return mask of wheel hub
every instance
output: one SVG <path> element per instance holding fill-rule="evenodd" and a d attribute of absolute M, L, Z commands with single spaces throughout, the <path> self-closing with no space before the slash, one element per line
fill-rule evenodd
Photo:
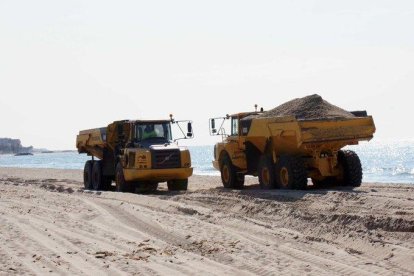
<path fill-rule="evenodd" d="M 281 183 L 284 187 L 288 186 L 289 180 L 289 175 L 288 171 L 286 167 L 283 167 L 280 171 L 280 177 Z"/>

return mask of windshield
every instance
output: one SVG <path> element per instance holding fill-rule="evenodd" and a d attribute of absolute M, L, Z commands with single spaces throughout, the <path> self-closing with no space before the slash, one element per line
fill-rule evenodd
<path fill-rule="evenodd" d="M 142 123 L 135 125 L 135 137 L 137 141 L 142 141 L 150 139 L 163 139 L 167 141 L 168 141 L 172 140 L 170 124 L 169 122 L 165 122 L 163 123 Z"/>

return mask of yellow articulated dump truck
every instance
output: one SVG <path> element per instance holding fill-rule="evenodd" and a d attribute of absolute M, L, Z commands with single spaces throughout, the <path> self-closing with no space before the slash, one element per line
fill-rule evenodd
<path fill-rule="evenodd" d="M 316 187 L 339 186 L 360 186 L 362 181 L 362 168 L 360 160 L 355 152 L 341 149 L 348 145 L 356 145 L 360 141 L 372 139 L 375 129 L 373 118 L 364 111 L 348 112 L 330 104 L 317 95 L 312 95 L 307 97 L 293 100 L 267 112 L 260 111 L 234 114 L 219 118 L 210 118 L 210 135 L 222 135 L 223 140 L 215 145 L 213 166 L 221 172 L 221 176 L 224 187 L 231 188 L 243 188 L 245 175 L 258 176 L 261 188 L 266 189 L 278 188 L 287 189 L 306 189 L 309 177 Z M 230 121 L 230 133 L 226 133 L 224 125 L 226 120 Z"/>
<path fill-rule="evenodd" d="M 113 122 L 106 127 L 80 131 L 75 143 L 79 152 L 92 156 L 92 160 L 86 162 L 84 168 L 84 183 L 85 189 L 106 190 L 110 189 L 113 180 L 116 185 L 116 191 L 123 192 L 150 192 L 156 190 L 159 182 L 167 182 L 168 190 L 187 190 L 188 179 L 192 174 L 191 160 L 189 150 L 184 147 L 179 147 L 176 142 L 172 140 L 172 125 L 175 124 L 185 139 L 193 137 L 191 121 L 175 121 L 170 114 L 170 120 L 137 120 L 133 121 L 127 120 Z M 183 130 L 181 123 L 187 123 L 187 134 Z"/>

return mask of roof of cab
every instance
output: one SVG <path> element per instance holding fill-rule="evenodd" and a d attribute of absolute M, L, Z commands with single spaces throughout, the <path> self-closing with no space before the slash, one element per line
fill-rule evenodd
<path fill-rule="evenodd" d="M 113 122 L 115 123 L 129 123 L 133 124 L 142 123 L 169 123 L 172 121 L 170 120 L 163 119 L 157 120 L 144 120 L 138 119 L 140 120 L 123 120 Z"/>

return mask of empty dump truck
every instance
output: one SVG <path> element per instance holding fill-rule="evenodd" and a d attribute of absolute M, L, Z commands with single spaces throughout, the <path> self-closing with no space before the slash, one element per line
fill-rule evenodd
<path fill-rule="evenodd" d="M 137 120 L 133 121 L 127 120 L 113 122 L 106 127 L 80 131 L 76 139 L 76 146 L 79 152 L 92 156 L 92 160 L 86 162 L 84 168 L 84 183 L 85 189 L 106 190 L 110 189 L 112 181 L 115 181 L 117 191 L 124 192 L 143 191 L 152 191 L 156 190 L 159 182 L 167 182 L 168 190 L 187 190 L 188 180 L 192 173 L 190 153 L 187 148 L 178 146 L 172 139 L 171 125 L 176 123 L 185 138 L 193 138 L 191 121 L 175 121 L 171 115 L 171 120 Z M 184 132 L 180 126 L 182 122 L 187 122 L 187 133 Z"/>
<path fill-rule="evenodd" d="M 329 104 L 317 95 L 313 95 L 286 103 L 268 112 L 254 112 L 240 113 L 219 118 L 210 118 L 210 134 L 215 135 L 223 135 L 223 140 L 215 145 L 213 166 L 221 172 L 221 176 L 224 187 L 231 188 L 243 188 L 245 175 L 258 176 L 261 188 L 266 189 L 278 188 L 287 189 L 306 189 L 309 177 L 315 186 L 322 186 L 343 185 L 356 187 L 361 185 L 362 179 L 362 169 L 360 160 L 355 152 L 341 149 L 348 145 L 356 145 L 360 141 L 372 139 L 375 129 L 373 118 L 364 111 L 348 112 Z M 231 120 L 231 132 L 227 135 L 223 127 L 224 120 Z M 217 120 L 222 120 L 217 128 Z M 297 104 L 298 101 L 306 104 Z M 291 113 L 298 114 L 292 117 Z"/>

